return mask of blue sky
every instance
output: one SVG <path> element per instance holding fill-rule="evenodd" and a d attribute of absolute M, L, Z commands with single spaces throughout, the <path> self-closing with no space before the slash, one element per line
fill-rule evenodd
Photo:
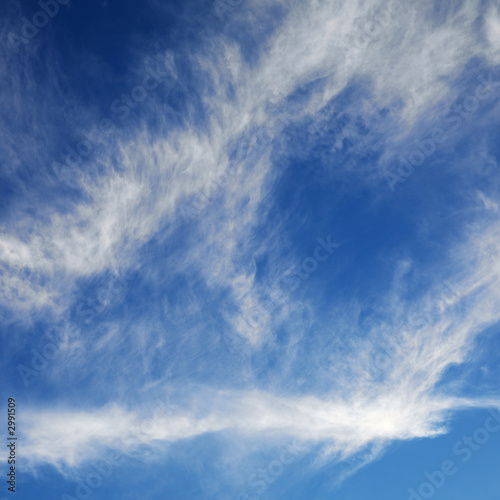
<path fill-rule="evenodd" d="M 274 499 L 495 500 L 499 499 L 500 378 L 500 142 L 500 7 L 494 1 L 288 1 L 246 0 L 186 1 L 10 1 L 0 22 L 0 268 L 1 396 L 6 409 L 9 396 L 15 398 L 17 423 L 16 494 L 20 499 Z M 0 500 L 12 496 L 4 483 Z"/>

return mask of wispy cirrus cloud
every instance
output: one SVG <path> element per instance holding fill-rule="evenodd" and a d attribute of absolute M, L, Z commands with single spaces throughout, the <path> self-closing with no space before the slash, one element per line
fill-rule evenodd
<path fill-rule="evenodd" d="M 224 175 L 231 164 L 228 157 L 231 145 L 262 127 L 269 119 L 270 109 L 284 103 L 299 88 L 319 79 L 326 79 L 321 91 L 313 94 L 306 107 L 295 107 L 296 120 L 319 111 L 333 96 L 340 93 L 351 78 L 365 75 L 373 84 L 373 101 L 379 109 L 389 105 L 388 96 L 394 101 L 401 99 L 403 116 L 416 118 L 416 109 L 423 111 L 438 102 L 449 87 L 444 74 L 450 83 L 471 57 L 487 55 L 489 48 L 479 41 L 474 31 L 463 32 L 463 18 L 476 18 L 479 13 L 479 3 L 470 1 L 449 13 L 442 25 L 430 27 L 421 7 L 414 7 L 410 17 L 393 4 L 384 7 L 391 15 L 392 20 L 382 38 L 354 55 L 353 67 L 342 65 L 343 54 L 333 49 L 354 29 L 355 21 L 372 11 L 356 4 L 328 5 L 315 2 L 291 7 L 282 26 L 271 35 L 268 47 L 256 64 L 250 65 L 243 60 L 238 46 L 221 38 L 212 40 L 213 52 L 193 57 L 207 77 L 212 92 L 201 99 L 211 113 L 207 130 L 203 132 L 190 129 L 170 132 L 165 139 L 149 137 L 147 132 L 134 136 L 132 141 L 115 137 L 106 146 L 97 162 L 107 174 L 96 179 L 93 173 L 84 176 L 79 185 L 85 201 L 71 203 L 69 210 L 62 214 L 49 207 L 45 216 L 47 223 L 37 229 L 26 218 L 24 224 L 30 226 L 31 243 L 23 243 L 12 233 L 4 243 L 4 263 L 34 268 L 41 264 L 81 276 L 118 265 L 125 241 L 133 248 L 145 242 L 160 226 L 160 221 L 175 214 L 175 207 L 185 198 L 204 190 L 212 181 Z M 262 150 L 249 164 L 243 160 L 238 166 L 234 180 L 224 191 L 226 232 L 232 234 L 231 227 L 250 228 L 253 215 L 272 185 L 271 165 L 266 151 Z M 223 253 L 229 252 L 232 245 L 230 237 L 224 245 Z M 43 262 L 37 263 L 33 257 L 36 246 Z M 234 99 L 226 97 L 229 87 L 235 88 Z M 239 211 L 244 224 L 237 223 L 234 217 Z M 381 64 L 387 56 L 392 63 Z M 114 165 L 119 165 L 121 171 L 116 173 Z"/>
<path fill-rule="evenodd" d="M 235 432 L 242 437 L 263 435 L 267 441 L 293 437 L 312 449 L 319 444 L 324 450 L 324 457 L 337 460 L 365 452 L 367 447 L 376 446 L 379 454 L 391 441 L 436 436 L 446 431 L 449 412 L 470 407 L 498 407 L 500 403 L 494 394 L 487 393 L 475 398 L 460 395 L 460 389 L 448 383 L 446 372 L 450 367 L 462 364 L 470 354 L 477 337 L 500 319 L 496 306 L 499 297 L 500 249 L 498 245 L 499 226 L 497 221 L 488 228 L 481 227 L 452 259 L 461 273 L 455 277 L 452 295 L 441 287 L 431 288 L 418 302 L 408 303 L 395 293 L 385 312 L 391 319 L 391 323 L 372 324 L 366 334 L 356 333 L 355 337 L 342 340 L 344 348 L 329 350 L 331 365 L 321 362 L 323 348 L 308 353 L 309 359 L 316 361 L 315 381 L 329 379 L 328 389 L 299 394 L 293 389 L 281 396 L 270 390 L 217 390 L 208 386 L 192 385 L 189 391 L 173 385 L 156 391 L 168 390 L 176 409 L 156 420 L 154 428 L 139 444 L 161 450 L 170 443 L 214 433 Z M 75 467 L 97 457 L 103 448 L 114 448 L 126 453 L 138 446 L 134 434 L 143 416 L 121 404 L 111 407 L 84 411 L 62 410 L 33 410 L 24 413 L 23 422 L 25 446 L 33 466 L 47 462 L 60 467 Z M 378 353 L 392 343 L 399 346 L 383 364 L 376 363 Z M 292 364 L 302 356 L 303 346 L 290 338 Z M 275 379 L 275 390 L 282 393 L 286 386 L 285 380 Z M 57 446 L 47 446 L 56 438 Z M 109 348 L 116 352 L 117 344 Z"/>
<path fill-rule="evenodd" d="M 14 315 L 54 321 L 62 314 L 72 315 L 83 330 L 70 343 L 64 342 L 46 375 L 47 381 L 91 379 L 100 397 L 111 401 L 104 407 L 86 394 L 87 410 L 75 409 L 75 402 L 51 411 L 37 404 L 23 412 L 24 449 L 33 467 L 48 463 L 63 469 L 81 466 L 109 447 L 128 453 L 138 444 L 133 438 L 143 415 L 129 403 L 145 391 L 172 392 L 177 410 L 161 417 L 141 445 L 164 451 L 170 444 L 209 435 L 234 433 L 242 439 L 264 436 L 268 443 L 291 437 L 322 451 L 327 460 L 363 455 L 372 461 L 391 441 L 435 436 L 446 431 L 449 412 L 472 406 L 498 406 L 498 400 L 485 389 L 474 398 L 463 396 L 459 381 L 449 382 L 448 370 L 469 360 L 477 338 L 498 321 L 499 229 L 492 196 L 480 184 L 467 192 L 470 214 L 456 239 L 440 240 L 449 259 L 444 276 L 432 277 L 435 267 L 426 261 L 418 271 L 411 257 L 386 254 L 379 268 L 394 281 L 371 300 L 375 318 L 367 327 L 361 320 L 363 304 L 346 282 L 331 283 L 333 261 L 356 272 L 343 250 L 353 238 L 338 219 L 347 219 L 364 231 L 362 217 L 348 219 L 350 207 L 338 209 L 342 197 L 362 192 L 377 211 L 390 198 L 383 173 L 395 145 L 411 143 L 431 112 L 448 109 L 457 97 L 460 78 L 470 60 L 497 61 L 495 12 L 483 15 L 481 2 L 469 0 L 456 5 L 445 4 L 439 18 L 430 17 L 431 2 L 403 5 L 396 2 L 294 2 L 280 5 L 281 21 L 255 37 L 255 54 L 227 35 L 207 33 L 204 46 L 187 49 L 173 63 L 169 51 L 154 58 L 177 66 L 176 89 L 191 91 L 181 122 L 173 124 L 158 95 L 150 95 L 155 122 L 129 122 L 107 138 L 90 161 L 83 161 L 55 191 L 49 167 L 53 157 L 45 152 L 39 179 L 55 196 L 43 205 L 29 197 L 34 188 L 28 186 L 5 223 L 0 245 L 4 305 Z M 320 232 L 298 251 L 296 231 L 314 225 L 314 214 L 291 214 L 295 192 L 285 182 L 294 160 L 318 147 L 317 164 L 307 166 L 331 189 L 332 239 L 340 250 L 297 290 L 285 290 L 281 278 L 313 256 Z M 140 268 L 136 296 L 119 312 L 111 312 L 97 325 L 88 325 L 74 312 L 90 279 L 109 271 L 117 272 Z M 225 366 L 216 359 L 222 336 L 237 338 L 248 357 L 242 363 L 232 355 Z M 47 111 L 34 115 L 36 134 L 26 143 L 32 158 L 38 142 L 57 133 L 56 128 L 41 132 Z M 346 159 L 347 139 L 374 154 L 354 165 Z M 348 50 L 376 17 L 384 31 Z M 201 194 L 207 196 L 202 208 L 186 221 L 181 211 Z M 376 364 L 377 355 L 388 343 L 398 347 L 383 366 Z M 457 294 L 444 297 L 440 282 L 453 276 Z M 26 159 L 10 142 L 9 156 L 17 166 Z M 184 63 L 197 69 L 196 85 L 181 71 Z M 267 3 L 255 2 L 248 7 L 257 21 Z M 434 221 L 422 214 L 418 230 L 427 232 Z M 490 168 L 488 145 L 482 145 L 483 169 Z M 248 317 L 259 311 L 262 322 L 248 329 Z M 414 272 L 422 274 L 419 292 L 409 276 Z M 293 200 L 284 208 L 277 208 L 277 197 Z M 372 262 L 361 259 L 363 272 L 370 273 Z M 239 10 L 227 23 L 243 22 Z M 27 101 L 37 111 L 40 106 L 33 95 Z M 138 67 L 143 68 L 151 54 L 143 54 Z M 22 117 L 30 111 L 27 105 L 19 107 Z M 280 306 L 268 310 L 272 296 Z M 475 175 L 464 165 L 464 178 Z M 17 100 L 23 86 L 15 85 Z M 333 128 L 336 140 L 327 141 Z"/>

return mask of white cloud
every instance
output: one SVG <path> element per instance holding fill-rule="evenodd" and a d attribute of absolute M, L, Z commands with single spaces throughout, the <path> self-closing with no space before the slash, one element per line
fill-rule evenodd
<path fill-rule="evenodd" d="M 36 217 L 22 220 L 30 241 L 23 241 L 14 230 L 0 239 L 1 259 L 12 280 L 21 267 L 49 274 L 62 273 L 70 279 L 130 265 L 135 249 L 149 239 L 161 226 L 172 222 L 176 209 L 182 201 L 197 193 L 210 191 L 209 186 L 226 174 L 229 167 L 228 147 L 278 119 L 269 109 L 282 104 L 299 87 L 320 78 L 327 78 L 324 90 L 315 93 L 306 108 L 294 107 L 286 119 L 298 120 L 306 114 L 315 114 L 355 76 L 366 76 L 374 85 L 374 104 L 379 108 L 401 100 L 402 117 L 413 120 L 446 96 L 450 99 L 449 86 L 471 56 L 485 53 L 472 22 L 479 13 L 479 2 L 469 0 L 447 16 L 443 24 L 434 27 L 427 15 L 428 4 L 404 8 L 397 2 L 298 2 L 290 5 L 283 24 L 271 36 L 258 61 L 250 65 L 242 59 L 238 46 L 222 39 L 210 41 L 211 53 L 193 55 L 192 59 L 212 82 L 214 92 L 204 94 L 203 100 L 210 117 L 208 132 L 199 132 L 189 126 L 183 130 L 172 131 L 164 138 L 157 132 L 153 138 L 148 133 L 136 134 L 129 140 L 111 138 L 98 161 L 104 168 L 98 179 L 84 176 L 80 183 L 86 197 L 62 212 L 49 205 Z M 193 259 L 204 260 L 208 282 L 229 284 L 240 279 L 233 265 L 236 244 L 249 238 L 252 228 L 258 220 L 257 215 L 277 173 L 271 166 L 266 148 L 262 146 L 254 164 L 239 164 L 230 182 L 224 186 L 224 209 L 204 221 L 203 241 L 192 252 Z M 41 291 L 27 279 L 23 301 L 36 307 L 61 290 L 58 280 L 47 279 L 47 291 Z M 352 48 L 357 36 L 376 17 L 386 27 L 364 46 Z M 235 90 L 235 100 L 227 98 L 227 90 L 231 85 Z M 339 47 L 347 47 L 347 61 Z M 491 15 L 488 34 L 494 33 Z M 282 126 L 278 124 L 273 133 L 279 134 Z"/>
<path fill-rule="evenodd" d="M 486 35 L 490 46 L 488 56 L 492 65 L 500 64 L 500 9 L 494 5 L 491 4 L 485 16 L 485 21 Z"/>
<path fill-rule="evenodd" d="M 500 401 L 479 395 L 474 399 L 457 396 L 455 390 L 448 389 L 444 374 L 450 366 L 463 363 L 467 358 L 478 335 L 500 320 L 497 304 L 500 297 L 500 223 L 472 230 L 470 240 L 454 253 L 453 264 L 461 271 L 453 282 L 452 294 L 445 288 L 437 287 L 413 304 L 406 303 L 395 295 L 389 306 L 393 321 L 386 334 L 382 332 L 383 325 L 376 325 L 365 340 L 355 339 L 350 342 L 351 350 L 334 355 L 335 371 L 330 372 L 330 389 L 323 395 L 280 396 L 260 390 L 234 390 L 222 392 L 205 387 L 171 387 L 174 403 L 178 404 L 175 410 L 158 416 L 145 433 L 140 428 L 144 415 L 115 406 L 104 409 L 84 411 L 39 410 L 25 411 L 22 418 L 24 449 L 32 464 L 49 463 L 62 467 L 75 466 L 97 457 L 103 447 L 111 447 L 126 452 L 137 446 L 137 434 L 141 435 L 140 444 L 161 447 L 172 442 L 215 432 L 235 431 L 244 436 L 266 436 L 267 440 L 290 436 L 306 443 L 324 445 L 325 457 L 345 458 L 375 444 L 380 451 L 390 441 L 434 436 L 447 431 L 447 418 L 451 411 L 468 407 L 485 406 L 500 407 Z M 377 363 L 377 354 L 381 347 L 390 353 L 384 363 Z M 314 377 L 324 376 L 328 368 L 316 363 Z M 310 362 L 315 363 L 314 354 L 310 353 Z"/>
<path fill-rule="evenodd" d="M 263 300 L 255 280 L 255 264 L 249 256 L 241 257 L 237 252 L 252 245 L 252 232 L 268 205 L 268 196 L 278 173 L 271 164 L 268 145 L 259 146 L 255 157 L 232 166 L 227 153 L 233 144 L 242 153 L 242 141 L 277 120 L 275 112 L 299 86 L 324 78 L 324 85 L 305 106 L 295 106 L 288 119 L 300 120 L 308 114 L 314 116 L 354 78 L 365 78 L 374 86 L 369 114 L 385 106 L 410 125 L 438 102 L 454 98 L 449 87 L 471 57 L 494 53 L 495 20 L 487 23 L 489 45 L 486 49 L 472 28 L 481 4 L 468 0 L 449 13 L 441 25 L 433 26 L 426 14 L 429 2 L 395 10 L 381 37 L 350 53 L 346 63 L 340 47 L 352 42 L 349 35 L 382 4 L 373 2 L 297 2 L 292 4 L 282 26 L 271 36 L 257 61 L 246 62 L 236 45 L 222 39 L 211 41 L 212 56 L 192 55 L 213 92 L 201 92 L 210 118 L 204 132 L 188 122 L 183 129 L 139 133 L 130 138 L 115 137 L 97 159 L 104 173 L 80 177 L 83 199 L 73 203 L 63 211 L 52 205 L 21 221 L 30 241 L 12 229 L 0 239 L 0 258 L 5 272 L 2 300 L 23 311 L 61 301 L 75 278 L 134 265 L 136 249 L 161 230 L 165 239 L 175 227 L 179 204 L 200 192 L 210 192 L 214 181 L 222 178 L 231 167 L 234 173 L 223 188 L 219 206 L 210 203 L 200 214 L 197 240 L 183 256 L 166 256 L 178 272 L 198 268 L 209 287 L 230 289 L 237 311 L 228 318 L 237 333 L 245 335 L 256 348 L 261 347 L 272 318 L 260 330 L 244 331 L 244 320 Z M 143 438 L 146 445 L 159 445 L 208 433 L 234 430 L 247 435 L 291 435 L 308 442 L 325 444 L 326 455 L 348 456 L 374 443 L 436 435 L 445 430 L 447 412 L 462 406 L 496 403 L 491 401 L 469 401 L 435 390 L 449 366 L 464 362 L 477 336 L 488 326 L 498 321 L 500 254 L 498 225 L 475 227 L 470 241 L 453 256 L 452 271 L 459 270 L 457 296 L 445 298 L 435 289 L 413 305 L 406 303 L 396 291 L 389 298 L 386 315 L 393 319 L 385 336 L 376 324 L 367 341 L 352 339 L 349 354 L 332 353 L 333 368 L 327 370 L 318 364 L 311 376 L 329 380 L 331 388 L 327 395 L 276 396 L 274 392 L 241 390 L 222 393 L 209 389 L 194 390 L 177 412 L 159 418 L 154 430 Z M 128 451 L 134 444 L 142 416 L 118 405 L 95 411 L 42 411 L 38 408 L 23 412 L 24 449 L 32 464 L 47 463 L 75 466 L 96 456 L 104 445 Z M 384 368 L 372 364 L 381 345 L 393 341 L 399 347 Z M 115 327 L 98 347 L 103 350 L 119 338 Z M 195 401 L 210 400 L 212 408 L 200 413 Z M 26 270 L 46 278 L 45 282 L 21 274 Z M 290 343 L 289 353 L 298 353 L 301 345 Z M 226 97 L 229 86 L 235 88 L 235 99 Z M 428 316 L 419 319 L 418 311 L 430 311 Z M 396 286 L 404 281 L 404 272 L 396 281 Z M 148 342 L 147 332 L 137 342 Z M 283 126 L 276 124 L 276 136 Z"/>

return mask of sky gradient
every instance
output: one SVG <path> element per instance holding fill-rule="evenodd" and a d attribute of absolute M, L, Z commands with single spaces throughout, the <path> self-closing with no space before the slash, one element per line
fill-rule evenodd
<path fill-rule="evenodd" d="M 5 6 L 0 26 L 0 270 L 1 398 L 6 409 L 9 396 L 16 400 L 18 446 L 16 496 L 21 499 L 201 499 L 498 500 L 500 493 L 500 210 L 500 5 L 494 1 L 465 0 L 379 1 L 156 0 L 14 1 Z M 4 482 L 0 500 L 12 497 Z"/>

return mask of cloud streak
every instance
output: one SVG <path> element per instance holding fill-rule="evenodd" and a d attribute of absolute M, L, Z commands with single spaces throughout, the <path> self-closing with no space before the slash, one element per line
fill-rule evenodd
<path fill-rule="evenodd" d="M 274 441 L 295 439 L 320 457 L 315 464 L 357 456 L 363 464 L 376 458 L 390 442 L 446 433 L 450 413 L 469 407 L 499 407 L 498 398 L 478 387 L 477 397 L 466 396 L 449 370 L 471 360 L 477 339 L 499 321 L 500 225 L 494 199 L 480 183 L 466 192 L 470 209 L 454 239 L 440 238 L 447 260 L 436 273 L 435 263 L 417 263 L 407 256 L 386 255 L 380 267 L 393 283 L 371 300 L 372 322 L 362 323 L 363 300 L 356 281 L 349 243 L 371 224 L 343 202 L 346 196 L 361 193 L 375 213 L 392 200 L 384 175 L 394 153 L 413 141 L 427 125 L 445 115 L 462 91 L 463 75 L 471 61 L 492 66 L 498 63 L 498 11 L 491 6 L 484 16 L 482 2 L 470 0 L 444 6 L 438 17 L 430 16 L 431 3 L 313 1 L 285 3 L 252 2 L 231 13 L 226 30 L 240 24 L 246 8 L 253 13 L 246 33 L 255 45 L 253 52 L 235 36 L 207 31 L 198 47 L 157 54 L 155 59 L 177 69 L 173 90 L 190 95 L 179 122 L 173 123 L 159 95 L 151 93 L 143 110 L 154 111 L 152 121 L 129 120 L 57 183 L 49 169 L 55 155 L 44 154 L 37 179 L 51 197 L 43 205 L 30 196 L 38 186 L 24 185 L 21 198 L 6 218 L 0 239 L 1 301 L 10 318 L 25 324 L 55 324 L 63 316 L 82 329 L 69 341 L 60 330 L 60 351 L 46 371 L 46 381 L 91 379 L 110 403 L 84 396 L 87 410 L 77 409 L 67 401 L 54 410 L 36 403 L 22 413 L 24 451 L 32 468 L 49 463 L 65 474 L 112 448 L 127 454 L 140 446 L 169 454 L 171 445 L 212 435 Z M 136 295 L 118 313 L 111 306 L 96 325 L 86 323 L 77 312 L 93 279 L 107 273 L 120 274 L 137 270 Z M 307 190 L 316 179 L 331 191 L 332 231 L 299 237 L 304 248 L 298 249 L 297 233 L 312 225 L 313 212 L 294 214 L 298 187 Z M 144 413 L 133 409 L 130 400 L 169 393 L 177 407 L 156 419 L 152 430 L 136 441 Z M 217 358 L 221 338 L 236 339 L 247 358 L 222 364 Z M 257 35 L 253 27 L 271 6 L 277 6 L 282 17 Z M 13 166 L 8 175 L 17 176 L 26 156 L 7 145 Z M 333 266 L 352 268 L 353 276 L 332 285 Z M 291 278 L 298 263 L 301 286 L 285 289 L 283 276 Z M 44 142 L 55 130 L 26 141 L 30 156 L 36 152 L 36 141 Z M 312 153 L 314 160 L 299 166 L 309 173 L 295 172 L 298 157 Z M 422 215 L 415 232 L 428 230 L 434 221 Z M 34 129 L 39 131 L 46 112 L 33 113 Z M 447 278 L 454 282 L 452 296 L 439 285 Z M 255 311 L 262 315 L 256 328 L 246 328 Z M 182 69 L 187 65 L 196 73 L 196 86 Z M 137 68 L 151 63 L 151 54 L 142 54 Z M 331 234 L 331 247 L 313 239 Z M 362 253 L 363 273 L 373 262 Z M 409 277 L 421 273 L 418 291 Z M 336 254 L 327 260 L 318 245 L 329 254 L 334 243 Z M 376 361 L 387 349 L 391 353 L 382 365 Z M 18 99 L 23 86 L 11 83 Z M 38 112 L 35 97 L 26 100 Z M 362 149 L 364 160 L 352 162 Z M 296 186 L 286 184 L 293 173 Z M 30 106 L 18 108 L 24 117 Z M 51 97 L 60 83 L 52 83 Z M 106 383 L 115 389 L 107 395 Z"/>

